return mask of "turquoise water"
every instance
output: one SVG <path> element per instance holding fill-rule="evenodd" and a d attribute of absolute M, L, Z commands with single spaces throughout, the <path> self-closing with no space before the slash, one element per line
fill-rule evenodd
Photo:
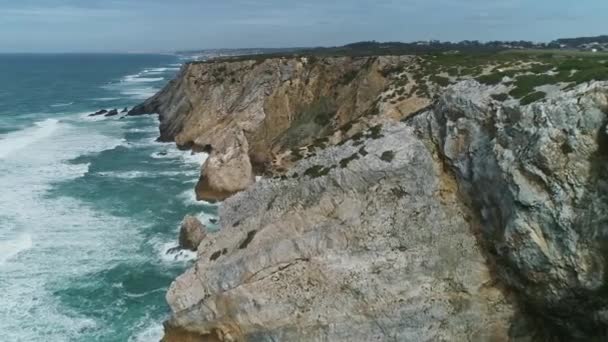
<path fill-rule="evenodd" d="M 0 200 L 0 341 L 158 341 L 162 333 L 162 323 L 169 311 L 164 298 L 169 283 L 187 267 L 193 257 L 192 253 L 167 254 L 167 250 L 176 246 L 178 225 L 185 214 L 195 214 L 205 220 L 213 217 L 215 208 L 195 202 L 193 189 L 204 156 L 178 151 L 173 144 L 155 143 L 158 134 L 156 118 L 151 116 L 124 118 L 87 117 L 89 113 L 101 109 L 131 107 L 153 94 L 178 72 L 180 61 L 176 56 L 160 55 L 0 55 Z"/>

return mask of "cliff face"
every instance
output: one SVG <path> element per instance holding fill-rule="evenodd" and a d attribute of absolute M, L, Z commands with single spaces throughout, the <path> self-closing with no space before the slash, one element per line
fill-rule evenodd
<path fill-rule="evenodd" d="M 181 146 L 211 146 L 221 148 L 222 142 L 233 137 L 225 134 L 225 130 L 237 129 L 243 131 L 253 151 L 264 153 L 281 149 L 301 146 L 329 133 L 331 128 L 339 127 L 371 110 L 378 97 L 388 86 L 387 70 L 400 65 L 406 66 L 414 61 L 411 57 L 387 57 L 347 58 L 318 58 L 268 59 L 263 61 L 217 62 L 187 64 L 183 69 L 180 76 L 157 95 L 131 111 L 131 115 L 146 113 L 159 113 L 161 120 L 161 140 L 174 140 Z"/>
<path fill-rule="evenodd" d="M 456 176 L 462 192 L 469 197 L 483 225 L 482 240 L 498 263 L 499 278 L 516 290 L 525 306 L 534 316 L 542 318 L 556 336 L 566 339 L 606 338 L 608 299 L 606 295 L 606 243 L 608 204 L 606 176 L 608 137 L 606 130 L 608 106 L 608 84 L 599 82 L 579 86 L 572 91 L 558 93 L 546 102 L 528 106 L 497 106 L 487 102 L 493 88 L 482 87 L 474 82 L 466 82 L 449 89 L 429 115 L 433 139 Z"/>
<path fill-rule="evenodd" d="M 359 341 L 382 340 L 409 341 L 499 341 L 584 340 L 608 338 L 608 299 L 605 289 L 608 198 L 606 194 L 608 83 L 594 82 L 551 93 L 545 101 L 523 106 L 516 100 L 496 101 L 509 85 L 483 85 L 471 80 L 418 95 L 409 70 L 420 62 L 414 57 L 384 57 L 380 58 L 303 60 L 297 59 L 186 65 L 180 78 L 132 113 L 160 112 L 162 138 L 211 152 L 198 186 L 199 197 L 224 200 L 220 208 L 219 232 L 210 234 L 199 246 L 197 263 L 173 283 L 166 297 L 174 315 L 167 323 L 165 341 Z M 271 154 L 273 174 L 254 184 L 253 175 Z M 397 87 L 407 95 L 389 100 Z"/>
<path fill-rule="evenodd" d="M 174 282 L 167 296 L 174 315 L 168 327 L 180 327 L 207 337 L 212 336 L 225 341 L 453 341 L 506 341 L 517 311 L 497 286 L 474 234 L 478 227 L 470 222 L 473 215 L 458 199 L 454 180 L 427 146 L 430 142 L 419 139 L 413 129 L 404 124 L 393 124 L 377 131 L 369 131 L 358 141 L 352 140 L 339 147 L 331 147 L 297 164 L 287 175 L 286 180 L 262 180 L 254 187 L 226 200 L 219 211 L 223 230 L 202 243 L 197 264 Z"/>
<path fill-rule="evenodd" d="M 378 98 L 396 77 L 395 68 L 404 68 L 414 63 L 413 57 L 371 57 L 367 58 L 331 58 L 317 59 L 307 58 L 187 64 L 182 70 L 180 76 L 157 95 L 131 111 L 130 115 L 159 112 L 161 123 L 161 140 L 174 140 L 178 145 L 212 152 L 197 188 L 198 199 L 221 200 L 253 184 L 253 173 L 264 173 L 270 168 L 284 169 L 281 152 L 311 144 L 318 139 L 336 135 L 338 140 L 350 130 L 341 128 L 352 126 L 353 121 L 379 112 Z M 382 111 L 397 119 L 428 105 L 429 99 L 414 97 L 391 104 L 385 103 L 391 109 Z"/>

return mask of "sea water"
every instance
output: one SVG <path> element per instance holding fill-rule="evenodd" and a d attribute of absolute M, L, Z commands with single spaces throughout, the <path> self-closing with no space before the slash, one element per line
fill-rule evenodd
<path fill-rule="evenodd" d="M 197 179 L 204 156 L 178 151 L 173 144 L 156 143 L 158 121 L 154 116 L 126 117 L 88 117 L 90 113 L 103 109 L 131 107 L 152 95 L 178 73 L 180 58 L 169 55 L 0 55 L 0 341 L 158 341 L 162 335 L 162 321 L 170 314 L 164 298 L 171 281 L 187 267 L 194 256 L 190 253 L 167 254 L 168 249 L 175 248 L 179 224 L 185 214 L 196 214 L 207 223 L 217 208 L 194 201 L 193 182 Z"/>

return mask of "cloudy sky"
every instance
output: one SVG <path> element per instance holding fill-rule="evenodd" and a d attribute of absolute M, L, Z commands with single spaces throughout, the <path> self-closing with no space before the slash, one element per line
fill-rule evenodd
<path fill-rule="evenodd" d="M 361 40 L 406 41 L 434 39 L 447 40 L 477 39 L 482 40 L 524 40 L 546 41 L 561 37 L 608 34 L 607 22 L 608 0 L 323 0 L 65 0 L 0 0 L 0 52 L 67 52 L 168 51 L 205 48 L 318 46 L 333 46 Z"/>

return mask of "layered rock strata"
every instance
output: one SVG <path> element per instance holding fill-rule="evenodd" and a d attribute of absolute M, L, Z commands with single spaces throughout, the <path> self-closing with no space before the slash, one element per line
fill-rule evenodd
<path fill-rule="evenodd" d="M 304 59 L 255 61 L 188 65 L 169 87 L 131 113 L 160 111 L 162 139 L 174 139 L 179 145 L 211 153 L 196 189 L 200 199 L 221 200 L 218 232 L 210 234 L 199 246 L 197 263 L 173 283 L 167 297 L 173 313 L 166 325 L 165 341 L 359 341 L 382 340 L 407 341 L 484 341 L 601 340 L 607 337 L 606 246 L 608 206 L 606 186 L 608 83 L 596 82 L 553 93 L 545 101 L 523 106 L 516 100 L 496 101 L 493 96 L 505 92 L 505 84 L 490 86 L 467 80 L 444 89 L 435 99 L 409 97 L 391 104 L 378 100 L 396 79 L 384 71 L 412 61 L 410 57 L 308 60 Z M 275 175 L 254 183 L 253 176 L 271 167 Z"/>

